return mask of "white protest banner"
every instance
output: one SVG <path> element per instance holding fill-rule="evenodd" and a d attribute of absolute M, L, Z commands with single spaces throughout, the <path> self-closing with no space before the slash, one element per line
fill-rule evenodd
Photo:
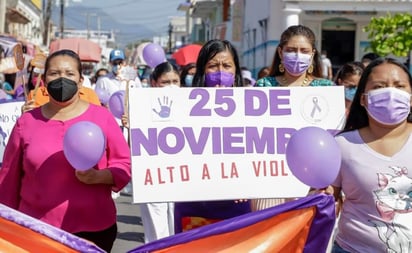
<path fill-rule="evenodd" d="M 6 145 L 12 130 L 17 120 L 21 114 L 21 108 L 25 101 L 5 100 L 5 101 L 0 102 L 0 164 L 2 164 L 5 147 Z"/>
<path fill-rule="evenodd" d="M 316 126 L 328 130 L 340 129 L 345 116 L 344 96 L 343 87 L 327 87 L 230 88 L 130 89 L 129 97 L 130 133 L 132 160 L 133 199 L 135 203 L 204 200 L 245 199 L 279 197 L 298 197 L 305 196 L 309 188 L 293 176 L 287 165 L 285 158 L 286 145 L 291 135 L 297 130 L 306 126 Z"/>

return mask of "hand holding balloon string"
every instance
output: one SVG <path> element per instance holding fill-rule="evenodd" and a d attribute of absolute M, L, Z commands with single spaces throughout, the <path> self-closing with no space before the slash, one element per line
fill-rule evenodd
<path fill-rule="evenodd" d="M 114 184 L 113 178 L 111 172 L 107 169 L 99 170 L 92 168 L 91 169 L 85 170 L 75 170 L 75 175 L 77 179 L 81 182 L 85 184 Z"/>

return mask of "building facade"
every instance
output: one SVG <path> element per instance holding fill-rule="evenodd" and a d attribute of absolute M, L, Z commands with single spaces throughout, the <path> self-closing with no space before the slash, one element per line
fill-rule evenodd
<path fill-rule="evenodd" d="M 244 32 L 245 36 L 242 45 L 243 63 L 250 67 L 255 73 L 264 66 L 270 66 L 271 62 L 282 32 L 291 25 L 301 24 L 309 27 L 314 31 L 317 41 L 317 50 L 326 50 L 332 62 L 334 71 L 347 62 L 360 59 L 366 53 L 369 42 L 367 33 L 363 32 L 363 28 L 368 24 L 372 17 L 384 16 L 388 13 L 412 12 L 412 0 L 406 0 L 334 0 L 302 0 L 298 1 L 282 0 L 262 0 L 258 2 L 250 0 L 240 0 L 241 4 L 244 4 Z"/>
<path fill-rule="evenodd" d="M 5 23 L 2 29 L 3 33 L 10 35 L 18 39 L 23 40 L 32 44 L 36 45 L 40 45 L 42 41 L 42 17 L 42 7 L 41 0 L 7 0 L 5 5 L 4 16 Z"/>
<path fill-rule="evenodd" d="M 344 63 L 355 60 L 359 60 L 366 53 L 369 42 L 367 33 L 363 32 L 363 28 L 369 23 L 372 17 L 384 16 L 388 13 L 397 13 L 401 12 L 412 13 L 412 0 L 257 0 L 191 0 L 186 3 L 190 8 L 189 12 L 192 19 L 201 19 L 200 23 L 192 27 L 192 38 L 196 41 L 206 41 L 214 38 L 230 40 L 238 50 L 242 65 L 248 67 L 255 75 L 263 66 L 270 66 L 282 32 L 291 25 L 301 24 L 309 27 L 314 31 L 317 41 L 316 50 L 326 50 L 331 61 L 335 72 Z"/>

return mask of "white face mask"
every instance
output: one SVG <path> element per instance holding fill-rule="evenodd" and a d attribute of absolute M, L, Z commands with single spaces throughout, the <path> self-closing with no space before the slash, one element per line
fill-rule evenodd
<path fill-rule="evenodd" d="M 147 81 L 141 81 L 141 83 L 142 87 L 146 87 L 144 88 L 149 87 L 149 85 Z"/>
<path fill-rule="evenodd" d="M 169 84 L 171 85 L 166 85 L 162 87 L 164 88 L 180 88 L 180 86 L 173 84 Z"/>

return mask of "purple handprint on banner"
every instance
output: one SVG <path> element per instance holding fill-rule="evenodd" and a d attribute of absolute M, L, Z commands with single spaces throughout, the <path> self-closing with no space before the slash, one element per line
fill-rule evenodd
<path fill-rule="evenodd" d="M 165 96 L 163 98 L 163 103 L 162 103 L 160 98 L 158 98 L 158 101 L 160 106 L 160 110 L 158 112 L 157 110 L 153 108 L 153 111 L 162 118 L 167 118 L 169 117 L 171 112 L 171 107 L 173 102 L 171 99 L 169 103 L 169 97 Z"/>

